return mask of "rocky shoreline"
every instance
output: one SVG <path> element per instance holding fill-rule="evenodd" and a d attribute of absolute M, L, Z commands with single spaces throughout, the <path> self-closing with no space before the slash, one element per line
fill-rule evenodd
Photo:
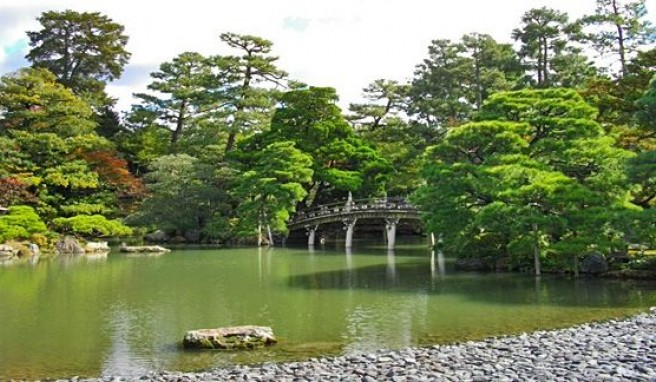
<path fill-rule="evenodd" d="M 367 354 L 319 358 L 304 362 L 277 364 L 272 363 L 255 366 L 236 366 L 228 368 L 220 368 L 201 373 L 159 372 L 136 377 L 121 377 L 117 376 L 94 379 L 73 378 L 65 381 L 109 382 L 128 381 L 221 381 L 226 380 L 249 381 L 395 381 L 627 381 L 656 381 L 656 308 L 652 308 L 651 312 L 624 319 L 580 325 L 571 328 L 489 339 L 483 341 L 390 351 L 383 351 Z"/>

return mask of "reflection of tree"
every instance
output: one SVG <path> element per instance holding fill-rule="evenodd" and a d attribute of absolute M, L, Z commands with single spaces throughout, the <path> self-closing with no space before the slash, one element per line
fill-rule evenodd
<path fill-rule="evenodd" d="M 656 295 L 642 293 L 643 284 L 634 282 L 623 282 L 592 278 L 577 280 L 555 276 L 545 276 L 537 286 L 534 278 L 513 274 L 487 274 L 455 273 L 443 277 L 439 283 L 434 282 L 434 263 L 415 262 L 396 264 L 394 268 L 394 280 L 389 279 L 390 265 L 385 264 L 356 268 L 349 273 L 342 271 L 332 271 L 307 274 L 290 277 L 289 283 L 292 287 L 311 289 L 358 289 L 369 290 L 373 292 L 382 290 L 400 293 L 414 293 L 425 290 L 428 294 L 455 295 L 482 302 L 491 303 L 532 305 L 537 304 L 584 307 L 639 307 L 656 302 Z"/>
<path fill-rule="evenodd" d="M 344 349 L 346 353 L 354 353 L 371 352 L 382 348 L 399 347 L 408 347 L 415 344 L 415 335 L 418 330 L 426 330 L 428 298 L 425 294 L 418 294 L 411 297 L 395 297 L 392 304 L 388 302 L 377 302 L 361 303 L 354 306 L 349 305 L 345 312 L 345 327 L 341 337 L 346 344 Z"/>
<path fill-rule="evenodd" d="M 132 334 L 130 328 L 134 326 L 134 318 L 129 311 L 121 309 L 116 305 L 113 309 L 112 318 L 110 322 L 111 346 L 107 356 L 103 363 L 101 375 L 121 375 L 125 376 L 130 375 L 136 376 L 145 374 L 149 369 L 147 364 L 138 364 L 139 357 L 135 357 L 131 350 Z"/>
<path fill-rule="evenodd" d="M 108 302 L 115 291 L 125 288 L 129 268 L 126 263 L 112 262 L 110 272 L 105 271 L 108 263 L 88 260 L 85 256 L 60 256 L 55 259 L 40 262 L 34 266 L 27 264 L 0 270 L 0 322 L 4 323 L 0 334 L 0 380 L 7 376 L 31 379 L 99 373 L 106 350 L 111 341 L 107 324 L 110 311 Z"/>

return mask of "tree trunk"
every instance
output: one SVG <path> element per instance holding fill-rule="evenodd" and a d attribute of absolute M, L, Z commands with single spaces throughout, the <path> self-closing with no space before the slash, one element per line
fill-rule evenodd
<path fill-rule="evenodd" d="M 618 37 L 618 48 L 620 59 L 621 69 L 623 77 L 626 76 L 628 71 L 626 65 L 626 57 L 625 44 L 624 31 L 622 26 L 620 22 L 616 21 L 615 25 L 617 29 Z M 614 15 L 616 20 L 621 20 L 619 13 L 618 5 L 616 0 L 612 0 L 612 6 Z"/>
<path fill-rule="evenodd" d="M 246 91 L 250 88 L 250 83 L 252 79 L 252 72 L 253 68 L 250 60 L 246 66 L 244 76 L 244 80 L 242 84 L 241 91 L 241 95 L 239 100 L 236 106 L 236 110 L 235 115 L 240 114 L 244 109 L 244 100 Z M 237 133 L 239 121 L 235 118 L 232 125 L 233 125 L 228 137 L 226 144 L 225 150 L 225 154 L 231 151 L 235 146 Z M 253 53 L 247 50 L 247 54 L 250 59 Z"/>
<path fill-rule="evenodd" d="M 234 148 L 236 140 L 236 135 L 237 133 L 233 131 L 232 130 L 229 134 L 224 152 L 226 154 Z"/>
<path fill-rule="evenodd" d="M 267 231 L 269 243 L 269 246 L 274 246 L 274 242 L 270 225 L 267 224 Z"/>
<path fill-rule="evenodd" d="M 187 100 L 183 99 L 179 109 L 179 112 L 176 124 L 176 127 L 171 137 L 171 144 L 174 145 L 177 143 L 184 127 L 184 123 L 186 118 L 185 115 L 185 111 L 187 104 Z"/>
<path fill-rule="evenodd" d="M 483 88 L 481 80 L 481 74 L 480 61 L 478 57 L 476 57 L 475 60 L 475 67 L 476 89 L 477 93 L 476 104 L 476 109 L 480 111 L 481 107 L 482 107 L 483 97 Z"/>
<path fill-rule="evenodd" d="M 536 223 L 533 223 L 534 245 L 534 255 L 535 271 L 535 275 L 540 277 L 541 273 L 540 253 L 539 242 L 539 238 L 538 234 L 537 225 Z"/>
<path fill-rule="evenodd" d="M 548 43 L 546 39 L 546 37 L 543 41 L 543 51 L 544 49 L 543 56 L 543 81 L 544 87 L 548 87 L 549 85 L 549 70 L 548 65 L 549 67 L 548 54 Z"/>
<path fill-rule="evenodd" d="M 370 128 L 370 131 L 375 131 L 381 124 L 384 117 L 388 114 L 391 109 L 393 102 L 391 98 L 389 98 L 386 104 L 386 106 L 384 112 L 381 116 L 375 117 L 373 123 Z"/>

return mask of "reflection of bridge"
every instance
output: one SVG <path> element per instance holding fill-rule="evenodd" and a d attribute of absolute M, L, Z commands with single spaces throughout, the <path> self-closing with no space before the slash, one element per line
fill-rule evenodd
<path fill-rule="evenodd" d="M 410 219 L 419 220 L 420 212 L 404 199 L 396 198 L 384 198 L 353 200 L 349 198 L 348 202 L 322 205 L 312 209 L 300 212 L 293 216 L 288 225 L 289 230 L 296 230 L 304 228 L 308 231 L 308 245 L 314 245 L 316 232 L 320 224 L 341 222 L 345 225 L 346 233 L 346 248 L 351 248 L 355 224 L 360 219 L 384 219 L 386 223 L 386 228 L 388 249 L 393 249 L 395 245 L 396 227 L 400 219 Z"/>

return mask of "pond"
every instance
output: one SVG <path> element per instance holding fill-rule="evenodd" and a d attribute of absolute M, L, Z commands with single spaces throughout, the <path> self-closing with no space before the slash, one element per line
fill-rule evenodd
<path fill-rule="evenodd" d="M 426 250 L 425 245 L 400 245 L 395 252 L 388 252 L 381 243 L 346 252 L 337 248 L 295 248 L 181 249 L 159 256 L 130 256 L 114 252 L 105 257 L 60 257 L 41 262 L 0 267 L 0 379 L 31 379 L 78 376 L 135 375 L 157 370 L 200 370 L 229 364 L 306 359 L 310 357 L 458 341 L 551 328 L 627 315 L 656 305 L 656 284 L 588 279 L 573 279 L 545 275 L 539 279 L 527 275 L 459 273 L 452 270 L 453 260 Z M 179 344 L 186 330 L 244 324 L 272 326 L 280 341 L 279 345 L 254 352 L 183 351 Z"/>

